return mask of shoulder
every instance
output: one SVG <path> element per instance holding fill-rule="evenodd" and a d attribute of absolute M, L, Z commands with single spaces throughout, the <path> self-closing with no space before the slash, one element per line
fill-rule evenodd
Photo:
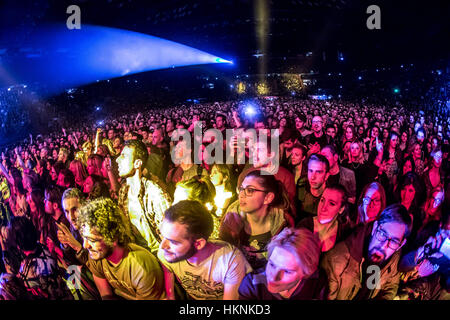
<path fill-rule="evenodd" d="M 154 255 L 144 248 L 136 244 L 132 243 L 128 245 L 129 250 L 130 250 L 127 258 L 130 262 L 130 265 L 134 265 L 139 266 L 146 270 L 153 269 L 160 269 L 160 267 L 157 259 Z"/>

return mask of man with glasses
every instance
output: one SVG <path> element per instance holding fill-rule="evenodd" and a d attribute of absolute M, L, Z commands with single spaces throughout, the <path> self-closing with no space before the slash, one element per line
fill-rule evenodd
<path fill-rule="evenodd" d="M 328 276 L 329 282 L 329 300 L 365 300 L 369 299 L 386 300 L 391 300 L 396 296 L 399 284 L 400 274 L 397 269 L 400 257 L 400 250 L 405 244 L 411 229 L 411 218 L 404 206 L 400 204 L 393 204 L 385 209 L 375 222 L 359 226 L 346 240 L 339 243 L 331 250 L 324 255 L 321 264 Z"/>
<path fill-rule="evenodd" d="M 328 135 L 324 134 L 323 130 L 324 124 L 322 117 L 318 116 L 313 116 L 312 123 L 311 127 L 313 132 L 305 137 L 305 144 L 308 149 L 308 155 L 315 153 L 320 153 L 320 150 L 328 144 L 330 143 L 330 139 Z"/>

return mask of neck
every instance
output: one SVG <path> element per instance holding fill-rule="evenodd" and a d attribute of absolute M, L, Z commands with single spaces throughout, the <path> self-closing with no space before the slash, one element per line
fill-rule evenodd
<path fill-rule="evenodd" d="M 319 132 L 314 132 L 315 137 L 319 138 L 320 137 L 324 134 L 323 133 L 322 131 L 317 131 Z"/>
<path fill-rule="evenodd" d="M 278 293 L 284 298 L 290 298 L 295 291 L 297 289 L 301 282 L 301 280 L 299 280 L 295 286 L 288 290 L 282 291 Z"/>
<path fill-rule="evenodd" d="M 404 206 L 405 206 L 406 209 L 409 210 L 412 203 L 412 202 L 407 203 L 405 202 L 400 203 Z"/>
<path fill-rule="evenodd" d="M 126 255 L 127 253 L 127 249 L 118 245 L 116 245 L 111 255 L 106 258 L 108 261 L 114 264 L 116 264 L 120 262 Z"/>
<path fill-rule="evenodd" d="M 126 179 L 127 183 L 130 187 L 131 188 L 136 191 L 137 190 L 139 190 L 141 185 L 141 174 L 140 170 L 136 170 L 135 174 L 134 175 L 129 177 Z"/>
<path fill-rule="evenodd" d="M 183 170 L 184 171 L 186 171 L 190 169 L 194 164 L 192 163 L 181 163 L 180 166 Z"/>
<path fill-rule="evenodd" d="M 325 183 L 323 183 L 321 187 L 317 189 L 312 189 L 311 187 L 310 191 L 311 193 L 314 197 L 318 197 L 321 196 L 325 188 Z"/>
<path fill-rule="evenodd" d="M 268 208 L 266 204 L 259 209 L 258 210 L 246 215 L 246 218 L 250 226 L 262 225 L 265 223 L 268 216 Z"/>
<path fill-rule="evenodd" d="M 214 249 L 214 244 L 210 242 L 207 242 L 206 244 L 201 250 L 197 251 L 194 255 L 187 259 L 188 262 L 194 265 L 198 265 L 203 261 L 210 256 L 211 253 Z"/>

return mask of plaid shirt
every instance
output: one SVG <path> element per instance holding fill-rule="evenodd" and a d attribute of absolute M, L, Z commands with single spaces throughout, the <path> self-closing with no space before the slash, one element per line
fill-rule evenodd
<path fill-rule="evenodd" d="M 129 192 L 130 186 L 124 182 L 119 191 L 118 198 L 118 202 L 121 207 L 139 233 L 146 241 L 149 248 L 152 252 L 157 250 L 159 245 L 160 239 L 159 225 L 163 219 L 165 211 L 170 207 L 172 201 L 164 186 L 156 176 L 153 175 L 148 179 L 142 176 L 141 181 L 141 187 L 138 196 L 138 203 L 130 203 L 129 196 Z M 140 212 L 136 212 L 133 208 L 140 208 Z"/>

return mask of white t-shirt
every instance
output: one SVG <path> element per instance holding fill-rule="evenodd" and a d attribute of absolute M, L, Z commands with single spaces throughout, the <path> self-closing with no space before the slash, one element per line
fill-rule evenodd
<path fill-rule="evenodd" d="M 224 289 L 224 284 L 239 284 L 247 273 L 253 271 L 241 251 L 234 246 L 226 242 L 218 240 L 211 240 L 208 242 L 215 245 L 217 249 L 207 258 L 198 265 L 194 265 L 185 260 L 173 263 L 167 262 L 161 249 L 158 250 L 158 257 L 165 266 L 174 273 L 185 290 L 193 299 L 200 300 L 218 300 L 223 299 Z"/>

